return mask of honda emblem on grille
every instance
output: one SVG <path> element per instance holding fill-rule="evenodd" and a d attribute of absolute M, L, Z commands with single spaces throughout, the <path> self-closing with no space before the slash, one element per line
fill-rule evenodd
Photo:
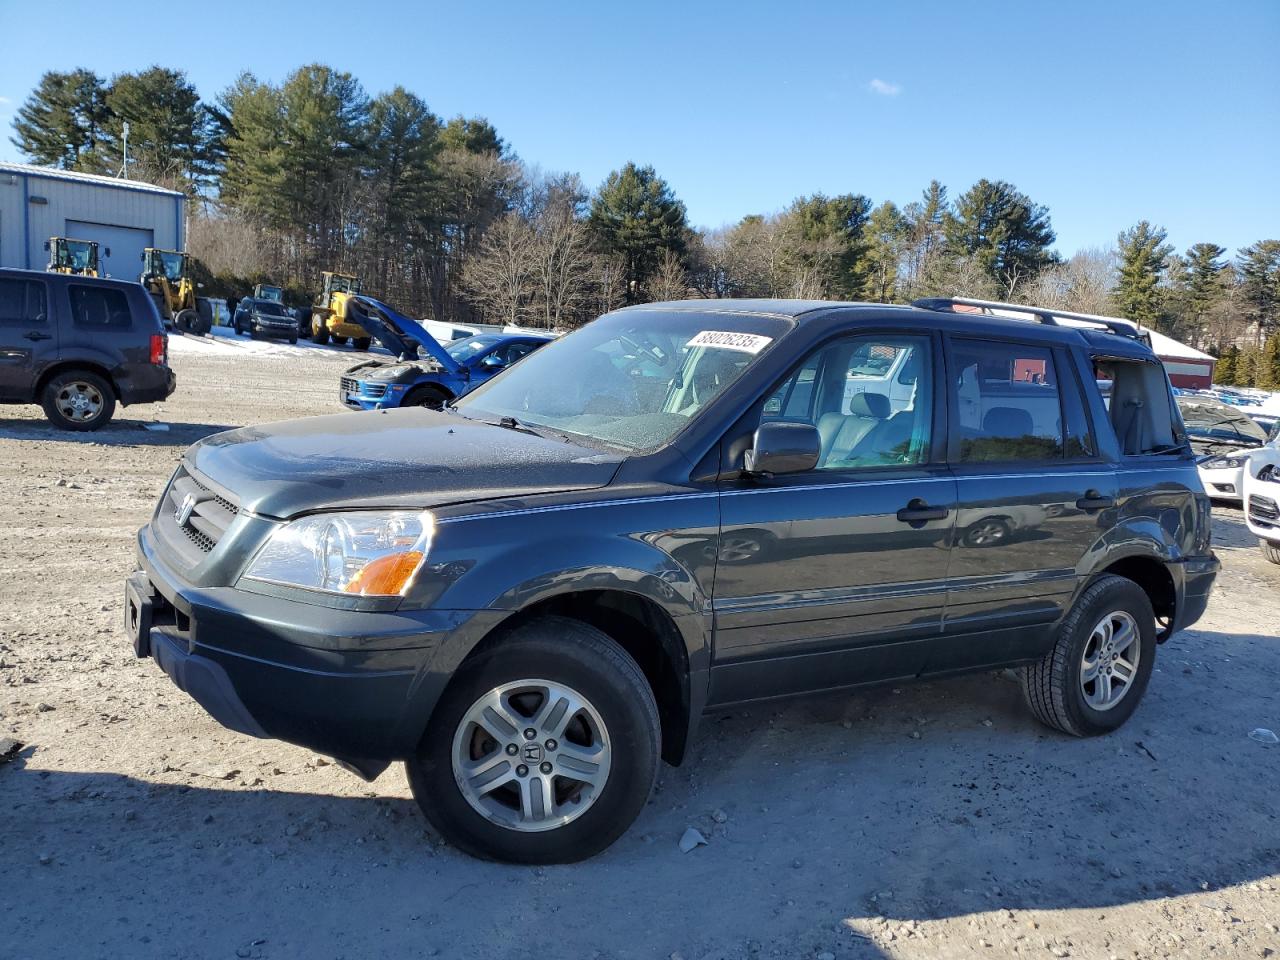
<path fill-rule="evenodd" d="M 180 505 L 175 511 L 174 517 L 179 526 L 185 526 L 189 520 L 198 502 L 197 495 L 189 493 L 184 498 Z"/>

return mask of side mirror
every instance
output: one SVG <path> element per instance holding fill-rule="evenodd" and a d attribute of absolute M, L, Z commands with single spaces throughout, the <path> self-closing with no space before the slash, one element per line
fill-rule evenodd
<path fill-rule="evenodd" d="M 43 245 L 43 249 L 46 251 L 50 251 L 51 247 L 50 242 L 46 240 Z"/>
<path fill-rule="evenodd" d="M 106 247 L 104 251 L 105 257 L 111 257 L 112 253 L 110 247 Z"/>
<path fill-rule="evenodd" d="M 754 436 L 753 447 L 744 453 L 744 466 L 747 473 L 764 476 L 804 472 L 815 468 L 819 462 L 821 444 L 819 432 L 812 424 L 783 421 L 768 421 L 760 425 Z"/>

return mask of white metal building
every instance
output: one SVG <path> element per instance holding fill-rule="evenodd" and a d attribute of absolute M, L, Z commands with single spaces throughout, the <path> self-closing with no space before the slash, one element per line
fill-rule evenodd
<path fill-rule="evenodd" d="M 137 280 L 141 272 L 141 255 L 145 246 L 182 250 L 184 241 L 184 194 L 141 182 L 20 164 L 0 163 L 0 267 L 43 269 L 49 261 L 44 245 L 54 235 L 98 242 L 100 258 L 108 275 L 120 279 Z"/>

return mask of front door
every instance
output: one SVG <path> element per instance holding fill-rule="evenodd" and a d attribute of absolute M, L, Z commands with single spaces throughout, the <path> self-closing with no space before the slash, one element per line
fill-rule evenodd
<path fill-rule="evenodd" d="M 38 371 L 58 350 L 57 326 L 51 321 L 47 283 L 42 279 L 19 278 L 0 275 L 0 398 L 23 400 L 31 399 Z"/>
<path fill-rule="evenodd" d="M 1115 470 L 1099 458 L 1085 414 L 1079 379 L 1067 351 L 1036 343 L 955 337 L 947 341 L 953 431 L 950 455 L 958 485 L 958 512 L 943 637 L 930 652 L 925 672 L 938 673 L 1040 656 L 1052 641 L 1050 626 L 1064 614 L 1076 588 L 1079 564 L 1112 520 L 1116 493 Z"/>
<path fill-rule="evenodd" d="M 721 533 L 714 588 L 715 638 L 710 701 L 719 704 L 916 675 L 923 665 L 923 647 L 940 633 L 956 493 L 955 482 L 942 461 L 936 398 L 940 395 L 935 339 L 927 334 L 891 334 L 845 337 L 816 350 L 762 405 L 761 418 L 809 422 L 822 438 L 819 466 L 808 473 L 727 483 L 721 493 Z"/>

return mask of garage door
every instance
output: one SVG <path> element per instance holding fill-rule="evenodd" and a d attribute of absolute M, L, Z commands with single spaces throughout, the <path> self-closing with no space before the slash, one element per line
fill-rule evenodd
<path fill-rule="evenodd" d="M 73 239 L 89 240 L 98 242 L 100 255 L 106 274 L 114 278 L 137 281 L 141 275 L 143 250 L 153 244 L 153 234 L 151 230 L 95 223 L 67 219 L 66 224 L 66 236 Z"/>

